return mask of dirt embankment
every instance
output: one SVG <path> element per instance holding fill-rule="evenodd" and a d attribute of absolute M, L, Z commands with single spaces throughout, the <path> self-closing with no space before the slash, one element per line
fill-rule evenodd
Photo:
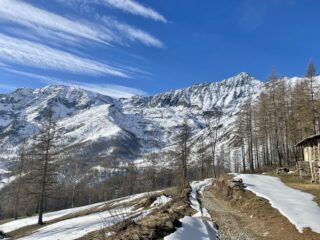
<path fill-rule="evenodd" d="M 230 187 L 226 179 L 222 178 L 215 181 L 214 186 L 205 189 L 203 203 L 220 227 L 221 236 L 221 240 L 249 240 L 254 239 L 258 240 L 262 239 L 275 240 L 320 240 L 320 235 L 313 232 L 309 229 L 305 229 L 303 234 L 299 233 L 293 224 L 290 223 L 287 218 L 282 215 L 278 210 L 272 208 L 268 200 L 258 197 L 252 192 L 242 189 Z"/>

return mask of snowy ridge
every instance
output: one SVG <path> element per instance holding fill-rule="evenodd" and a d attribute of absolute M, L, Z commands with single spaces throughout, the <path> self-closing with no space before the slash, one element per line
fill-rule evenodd
<path fill-rule="evenodd" d="M 190 125 L 194 141 L 202 130 L 205 124 L 204 116 L 206 111 L 217 112 L 222 111 L 222 142 L 228 141 L 232 136 L 232 126 L 239 108 L 251 93 L 258 93 L 264 84 L 243 72 L 238 75 L 219 82 L 194 85 L 188 88 L 168 92 L 149 97 L 134 97 L 126 99 L 115 99 L 75 87 L 58 85 L 50 86 L 38 89 L 22 88 L 8 94 L 1 95 L 0 102 L 0 137 L 1 145 L 0 168 L 4 171 L 10 171 L 14 165 L 19 145 L 23 139 L 37 134 L 41 122 L 45 114 L 49 109 L 53 109 L 58 127 L 57 131 L 60 137 L 59 146 L 65 146 L 73 153 L 81 152 L 81 156 L 89 156 L 85 159 L 87 168 L 82 169 L 83 173 L 89 173 L 93 167 L 98 166 L 105 167 L 104 158 L 112 159 L 121 164 L 129 160 L 139 159 L 142 154 L 153 152 L 157 152 L 172 146 L 180 124 L 186 119 Z M 5 176 L 0 174 L 0 179 L 11 177 Z M 94 160 L 94 164 L 90 165 L 90 159 Z"/>
<path fill-rule="evenodd" d="M 227 79 L 220 82 L 199 84 L 186 88 L 163 93 L 148 98 L 134 97 L 131 100 L 137 105 L 148 107 L 174 107 L 172 106 L 196 107 L 205 110 L 211 110 L 217 108 L 228 107 L 238 103 L 239 98 L 248 95 L 249 91 L 253 94 L 260 91 L 263 84 L 261 81 L 255 79 L 247 73 L 241 73 L 233 77 Z"/>
<path fill-rule="evenodd" d="M 67 147 L 70 153 L 79 153 L 83 158 L 86 168 L 80 170 L 85 174 L 92 172 L 92 168 L 99 166 L 103 168 L 114 168 L 118 166 L 109 166 L 104 159 L 109 159 L 120 166 L 133 159 L 140 166 L 146 166 L 151 163 L 143 162 L 143 156 L 148 153 L 166 151 L 174 149 L 175 139 L 178 132 L 178 128 L 186 119 L 191 129 L 191 142 L 196 144 L 200 135 L 208 136 L 208 132 L 205 128 L 207 117 L 214 119 L 221 115 L 220 123 L 221 125 L 217 147 L 227 146 L 233 138 L 235 121 L 240 108 L 250 96 L 256 97 L 264 88 L 265 84 L 246 73 L 241 73 L 237 75 L 219 82 L 198 84 L 185 88 L 158 94 L 154 96 L 136 96 L 125 99 L 116 99 L 75 87 L 58 85 L 35 89 L 19 89 L 9 94 L 3 94 L 0 98 L 0 168 L 4 171 L 11 171 L 15 165 L 16 155 L 19 145 L 24 138 L 37 134 L 39 125 L 48 109 L 54 109 L 57 121 L 58 131 L 60 138 L 58 145 Z M 293 85 L 299 83 L 303 78 L 285 78 L 286 83 Z M 0 174 L 0 179 L 9 178 L 11 173 Z M 161 161 L 161 166 L 165 167 L 170 165 L 170 161 Z M 204 144 L 208 144 L 208 138 Z"/>

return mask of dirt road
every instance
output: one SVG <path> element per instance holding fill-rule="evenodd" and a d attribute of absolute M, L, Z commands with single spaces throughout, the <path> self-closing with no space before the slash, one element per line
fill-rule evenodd
<path fill-rule="evenodd" d="M 220 236 L 221 240 L 227 239 L 232 240 L 253 240 L 258 238 L 255 236 L 247 230 L 245 226 L 247 223 L 243 222 L 243 218 L 239 217 L 237 212 L 233 211 L 226 206 L 217 199 L 211 191 L 205 191 L 203 197 L 202 202 L 204 206 L 209 212 L 216 223 L 219 227 Z"/>

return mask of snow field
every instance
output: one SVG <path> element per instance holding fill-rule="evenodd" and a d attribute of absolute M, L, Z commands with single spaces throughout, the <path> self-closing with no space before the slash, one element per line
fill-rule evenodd
<path fill-rule="evenodd" d="M 79 212 L 100 206 L 104 205 L 104 203 L 97 203 L 95 204 L 89 205 L 81 207 L 72 208 L 54 212 L 46 213 L 43 216 L 43 220 L 46 222 L 52 220 L 71 214 Z M 37 224 L 38 216 L 31 216 L 33 217 L 24 218 L 16 220 L 0 225 L 0 230 L 7 233 L 27 226 Z"/>
<path fill-rule="evenodd" d="M 279 212 L 283 215 L 293 224 L 301 234 L 304 228 L 309 227 L 316 233 L 320 233 L 320 208 L 317 203 L 313 201 L 314 197 L 313 195 L 291 188 L 284 184 L 279 178 L 270 176 L 263 175 L 249 174 L 240 174 L 236 176 L 240 176 L 247 187 L 247 188 L 258 196 L 266 199 L 270 201 L 271 206 L 279 210 Z"/>
<path fill-rule="evenodd" d="M 142 219 L 152 213 L 156 209 L 171 201 L 172 199 L 163 195 L 159 196 L 152 204 L 149 209 L 144 209 L 142 208 L 136 209 L 132 202 L 139 199 L 149 196 L 150 194 L 159 193 L 160 191 L 155 192 L 138 194 L 122 198 L 109 201 L 76 208 L 63 210 L 44 214 L 44 221 L 54 220 L 54 219 L 74 213 L 93 208 L 101 208 L 106 204 L 111 204 L 114 208 L 106 211 L 93 213 L 83 216 L 68 219 L 42 227 L 35 231 L 29 235 L 22 238 L 24 240 L 36 240 L 41 239 L 45 240 L 76 239 L 86 235 L 91 232 L 104 228 L 109 227 L 128 218 L 132 217 L 137 221 Z M 37 216 L 31 217 L 12 221 L 2 225 L 0 225 L 0 230 L 1 230 L 7 233 L 21 228 L 27 226 L 32 225 L 37 223 Z M 124 203 L 127 206 L 119 206 Z"/>

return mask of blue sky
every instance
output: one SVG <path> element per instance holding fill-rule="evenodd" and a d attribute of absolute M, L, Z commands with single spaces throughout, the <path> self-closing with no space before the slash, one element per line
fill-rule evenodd
<path fill-rule="evenodd" d="M 66 0 L 0 0 L 0 92 L 9 92 L 18 87 L 39 87 L 50 84 L 76 85 L 88 89 L 116 96 L 129 96 L 135 94 L 153 94 L 172 89 L 184 87 L 197 83 L 217 81 L 244 71 L 264 81 L 274 66 L 281 76 L 304 76 L 306 65 L 311 58 L 317 63 L 320 55 L 320 35 L 319 22 L 320 2 L 316 0 L 225 0 Z"/>

